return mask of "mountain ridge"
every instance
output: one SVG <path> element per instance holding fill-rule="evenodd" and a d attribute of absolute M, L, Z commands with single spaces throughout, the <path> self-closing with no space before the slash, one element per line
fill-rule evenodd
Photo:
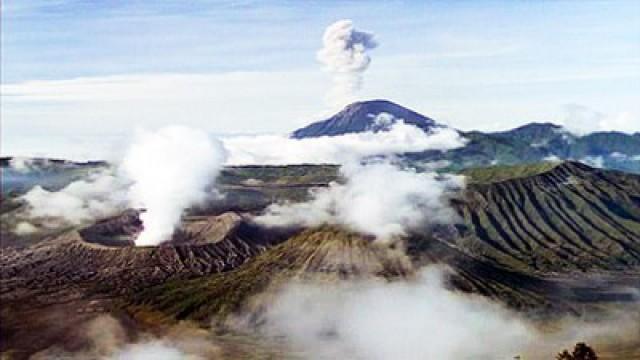
<path fill-rule="evenodd" d="M 438 161 L 447 161 L 450 165 L 443 170 L 458 171 L 468 168 L 501 164 L 508 165 L 532 163 L 548 160 L 570 160 L 581 161 L 597 167 L 640 173 L 640 133 L 629 134 L 616 131 L 602 131 L 579 136 L 552 122 L 532 122 L 509 130 L 486 132 L 476 130 L 470 131 L 458 131 L 461 135 L 469 140 L 465 146 L 444 152 L 436 150 L 405 154 L 404 158 L 417 168 L 428 167 L 428 163 Z M 380 99 L 353 103 L 326 120 L 313 123 L 292 132 L 291 137 L 297 139 L 332 136 L 371 131 L 375 132 L 388 130 L 391 124 L 401 118 L 406 124 L 414 125 L 428 133 L 433 129 L 445 126 L 428 117 L 389 101 Z M 377 117 L 382 114 L 382 124 L 377 123 Z"/>

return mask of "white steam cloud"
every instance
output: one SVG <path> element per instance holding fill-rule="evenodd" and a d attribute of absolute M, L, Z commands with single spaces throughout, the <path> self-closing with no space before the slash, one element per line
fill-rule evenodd
<path fill-rule="evenodd" d="M 38 232 L 38 228 L 32 224 L 26 221 L 21 221 L 16 224 L 16 225 L 13 230 L 14 233 L 18 235 L 26 235 L 33 234 Z"/>
<path fill-rule="evenodd" d="M 226 157 L 226 152 L 220 142 L 212 139 L 206 132 L 185 127 L 174 126 L 163 128 L 155 132 L 140 131 L 126 154 L 121 166 L 124 173 L 133 183 L 129 191 L 130 200 L 134 205 L 144 208 L 145 212 L 141 214 L 144 229 L 136 240 L 136 245 L 156 245 L 169 239 L 180 219 L 184 209 L 201 201 L 207 197 L 207 186 L 212 183 L 222 167 Z"/>
<path fill-rule="evenodd" d="M 434 223 L 452 223 L 458 218 L 448 203 L 448 196 L 464 186 L 464 177 L 431 173 L 420 173 L 410 170 L 404 170 L 388 163 L 377 163 L 368 165 L 348 165 L 340 168 L 346 179 L 346 184 L 333 183 L 327 188 L 316 189 L 312 194 L 312 198 L 309 202 L 271 205 L 263 215 L 259 216 L 256 220 L 269 225 L 296 225 L 315 226 L 326 223 L 344 225 L 356 231 L 373 235 L 382 240 L 405 234 L 407 230 Z"/>
<path fill-rule="evenodd" d="M 627 348 L 637 347 L 639 326 L 637 304 L 591 320 L 572 317 L 563 317 L 554 322 L 552 327 L 543 326 L 483 296 L 448 290 L 445 284 L 446 270 L 438 266 L 428 266 L 420 271 L 415 279 L 390 282 L 378 279 L 344 281 L 339 283 L 313 282 L 293 282 L 284 287 L 265 312 L 265 334 L 285 338 L 307 359 L 370 359 L 374 360 L 407 359 L 433 359 L 446 360 L 469 359 L 530 359 L 551 359 L 562 349 L 572 348 L 575 343 L 586 341 L 598 350 L 612 347 Z"/>
<path fill-rule="evenodd" d="M 191 356 L 187 357 L 187 355 L 180 350 L 174 347 L 172 347 L 160 341 L 152 341 L 152 342 L 140 344 L 132 344 L 127 346 L 112 357 L 111 360 L 147 360 L 151 359 L 158 360 L 183 360 L 187 359 L 197 360 L 202 359 L 201 357 Z"/>
<path fill-rule="evenodd" d="M 332 74 L 333 86 L 327 97 L 330 104 L 338 108 L 354 100 L 354 93 L 361 88 L 362 80 L 362 74 L 368 68 L 371 59 L 367 52 L 378 45 L 372 34 L 354 29 L 352 20 L 338 20 L 327 27 L 322 38 L 323 46 L 317 53 L 317 59 L 324 65 L 326 70 Z"/>
<path fill-rule="evenodd" d="M 443 284 L 442 271 L 434 266 L 421 272 L 416 280 L 408 281 L 388 282 L 371 280 L 356 281 L 330 285 L 295 283 L 287 286 L 266 313 L 266 331 L 274 336 L 284 336 L 314 359 L 368 359 L 377 360 L 400 359 L 406 360 L 419 359 L 512 359 L 532 342 L 535 334 L 529 325 L 504 308 L 480 296 L 471 296 L 447 290 Z"/>
<path fill-rule="evenodd" d="M 295 139 L 279 135 L 245 136 L 232 137 L 224 139 L 224 145 L 230 154 L 226 163 L 235 165 L 258 164 L 276 165 L 310 163 L 326 163 L 341 164 L 353 162 L 371 156 L 381 156 L 430 150 L 447 150 L 463 146 L 466 140 L 455 130 L 448 128 L 437 128 L 428 133 L 399 119 L 390 126 L 388 131 L 355 133 L 338 136 L 328 136 L 315 138 Z"/>
<path fill-rule="evenodd" d="M 27 215 L 32 218 L 61 218 L 66 222 L 73 225 L 78 225 L 94 219 L 109 216 L 126 207 L 126 181 L 114 174 L 113 169 L 105 169 L 89 173 L 85 179 L 75 181 L 58 191 L 49 191 L 37 185 L 21 197 L 27 204 Z"/>
<path fill-rule="evenodd" d="M 112 360 L 193 360 L 218 359 L 223 358 L 220 346 L 214 342 L 207 331 L 197 328 L 188 323 L 182 323 L 166 328 L 156 334 L 144 333 L 139 333 L 134 329 L 128 328 L 117 319 L 109 315 L 101 315 L 80 325 L 77 331 L 70 331 L 67 336 L 87 344 L 82 350 L 71 352 L 57 346 L 50 347 L 33 355 L 29 359 L 38 360 L 61 359 L 68 360 L 84 360 L 89 359 Z"/>

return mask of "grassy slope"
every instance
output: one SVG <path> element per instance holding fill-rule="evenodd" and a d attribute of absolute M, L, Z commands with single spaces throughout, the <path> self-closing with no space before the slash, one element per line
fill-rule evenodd
<path fill-rule="evenodd" d="M 272 248 L 240 267 L 232 271 L 187 281 L 172 281 L 160 286 L 151 288 L 135 295 L 129 308 L 139 316 L 146 316 L 150 308 L 172 318 L 206 321 L 213 316 L 222 318 L 241 309 L 251 297 L 265 291 L 269 287 L 298 276 L 312 276 L 334 280 L 338 278 L 363 274 L 371 274 L 389 277 L 406 276 L 410 267 L 402 256 L 396 256 L 380 246 L 372 246 L 370 241 L 359 235 L 333 227 L 322 227 L 318 229 L 306 230 L 283 243 Z"/>
<path fill-rule="evenodd" d="M 331 226 L 309 229 L 266 251 L 238 268 L 231 271 L 190 280 L 176 280 L 133 294 L 125 304 L 126 309 L 137 318 L 153 322 L 162 322 L 188 319 L 207 324 L 213 319 L 220 324 L 230 315 L 241 312 L 259 316 L 252 319 L 258 322 L 261 306 L 278 287 L 293 279 L 305 279 L 333 283 L 342 279 L 375 276 L 388 279 L 411 278 L 414 272 L 414 266 L 402 250 L 381 245 L 354 233 Z M 568 303 L 554 296 L 555 284 L 524 274 L 498 268 L 489 263 L 468 256 L 436 240 L 423 236 L 411 236 L 408 253 L 416 264 L 445 263 L 453 269 L 451 284 L 462 291 L 476 293 L 496 299 L 520 309 L 531 309 L 552 308 L 565 311 Z"/>
<path fill-rule="evenodd" d="M 560 164 L 559 162 L 542 162 L 541 163 L 514 165 L 502 165 L 485 167 L 471 168 L 463 170 L 459 173 L 468 177 L 470 183 L 485 184 L 499 182 L 512 179 L 528 177 L 538 175 L 551 170 Z"/>
<path fill-rule="evenodd" d="M 518 270 L 547 272 L 552 271 L 621 270 L 637 271 L 640 267 L 640 176 L 593 169 L 577 163 L 564 163 L 532 176 L 521 178 L 517 176 L 539 172 L 549 164 L 524 167 L 503 167 L 475 170 L 470 172 L 472 180 L 463 199 L 456 206 L 464 221 L 460 237 L 454 241 L 459 247 L 472 254 Z"/>

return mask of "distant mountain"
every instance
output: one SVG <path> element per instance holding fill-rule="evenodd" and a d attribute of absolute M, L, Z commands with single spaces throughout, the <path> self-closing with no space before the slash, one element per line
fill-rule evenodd
<path fill-rule="evenodd" d="M 401 119 L 406 123 L 416 126 L 426 131 L 439 126 L 434 120 L 387 100 L 372 100 L 353 103 L 338 113 L 326 120 L 313 123 L 307 126 L 293 132 L 291 136 L 297 139 L 325 136 L 332 136 L 369 131 L 382 131 L 386 130 L 395 122 Z"/>
<path fill-rule="evenodd" d="M 530 123 L 511 130 L 493 133 L 493 135 L 499 138 L 510 139 L 516 139 L 528 143 L 531 147 L 544 148 L 552 148 L 561 147 L 575 141 L 576 137 L 561 126 L 551 123 Z"/>
<path fill-rule="evenodd" d="M 445 152 L 437 151 L 430 151 L 404 155 L 417 167 L 425 166 L 429 163 L 436 161 L 447 161 L 449 165 L 445 170 L 454 171 L 483 166 L 496 165 L 511 165 L 535 163 L 542 161 L 553 161 L 568 160 L 579 161 L 595 167 L 640 173 L 640 138 L 638 134 L 632 135 L 616 132 L 599 132 L 580 137 L 572 134 L 557 125 L 533 123 L 510 131 L 486 133 L 478 131 L 462 132 L 463 136 L 469 140 L 466 146 Z"/>
<path fill-rule="evenodd" d="M 447 161 L 449 165 L 444 170 L 456 171 L 475 167 L 502 164 L 511 165 L 533 163 L 548 160 L 575 160 L 597 167 L 640 173 L 640 132 L 632 135 L 619 132 L 597 132 L 582 136 L 574 135 L 561 126 L 550 123 L 531 123 L 514 129 L 499 132 L 459 131 L 469 141 L 466 146 L 445 152 L 435 150 L 404 155 L 416 167 L 428 167 L 433 161 Z M 311 124 L 292 133 L 292 137 L 298 139 L 325 136 L 331 136 L 368 131 L 383 131 L 388 129 L 393 122 L 401 119 L 426 131 L 442 126 L 432 119 L 386 100 L 373 100 L 353 103 L 329 119 Z"/>

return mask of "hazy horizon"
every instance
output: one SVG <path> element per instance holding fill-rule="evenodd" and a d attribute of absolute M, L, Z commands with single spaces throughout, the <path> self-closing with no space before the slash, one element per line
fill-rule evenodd
<path fill-rule="evenodd" d="M 532 122 L 550 122 L 577 127 L 581 132 L 603 130 L 640 131 L 640 89 L 639 4 L 632 1 L 598 2 L 458 2 L 452 5 L 439 2 L 322 2 L 300 3 L 281 1 L 220 1 L 185 4 L 181 2 L 102 4 L 65 0 L 44 3 L 32 0 L 2 3 L 2 155 L 34 155 L 77 154 L 76 157 L 102 158 L 128 136 L 138 128 L 153 129 L 177 123 L 217 134 L 286 133 L 333 113 L 338 109 L 324 101 L 333 81 L 317 57 L 326 27 L 338 19 L 351 19 L 358 30 L 372 33 L 378 46 L 369 51 L 371 61 L 362 75 L 362 86 L 352 99 L 386 98 L 460 130 L 504 130 Z"/>

